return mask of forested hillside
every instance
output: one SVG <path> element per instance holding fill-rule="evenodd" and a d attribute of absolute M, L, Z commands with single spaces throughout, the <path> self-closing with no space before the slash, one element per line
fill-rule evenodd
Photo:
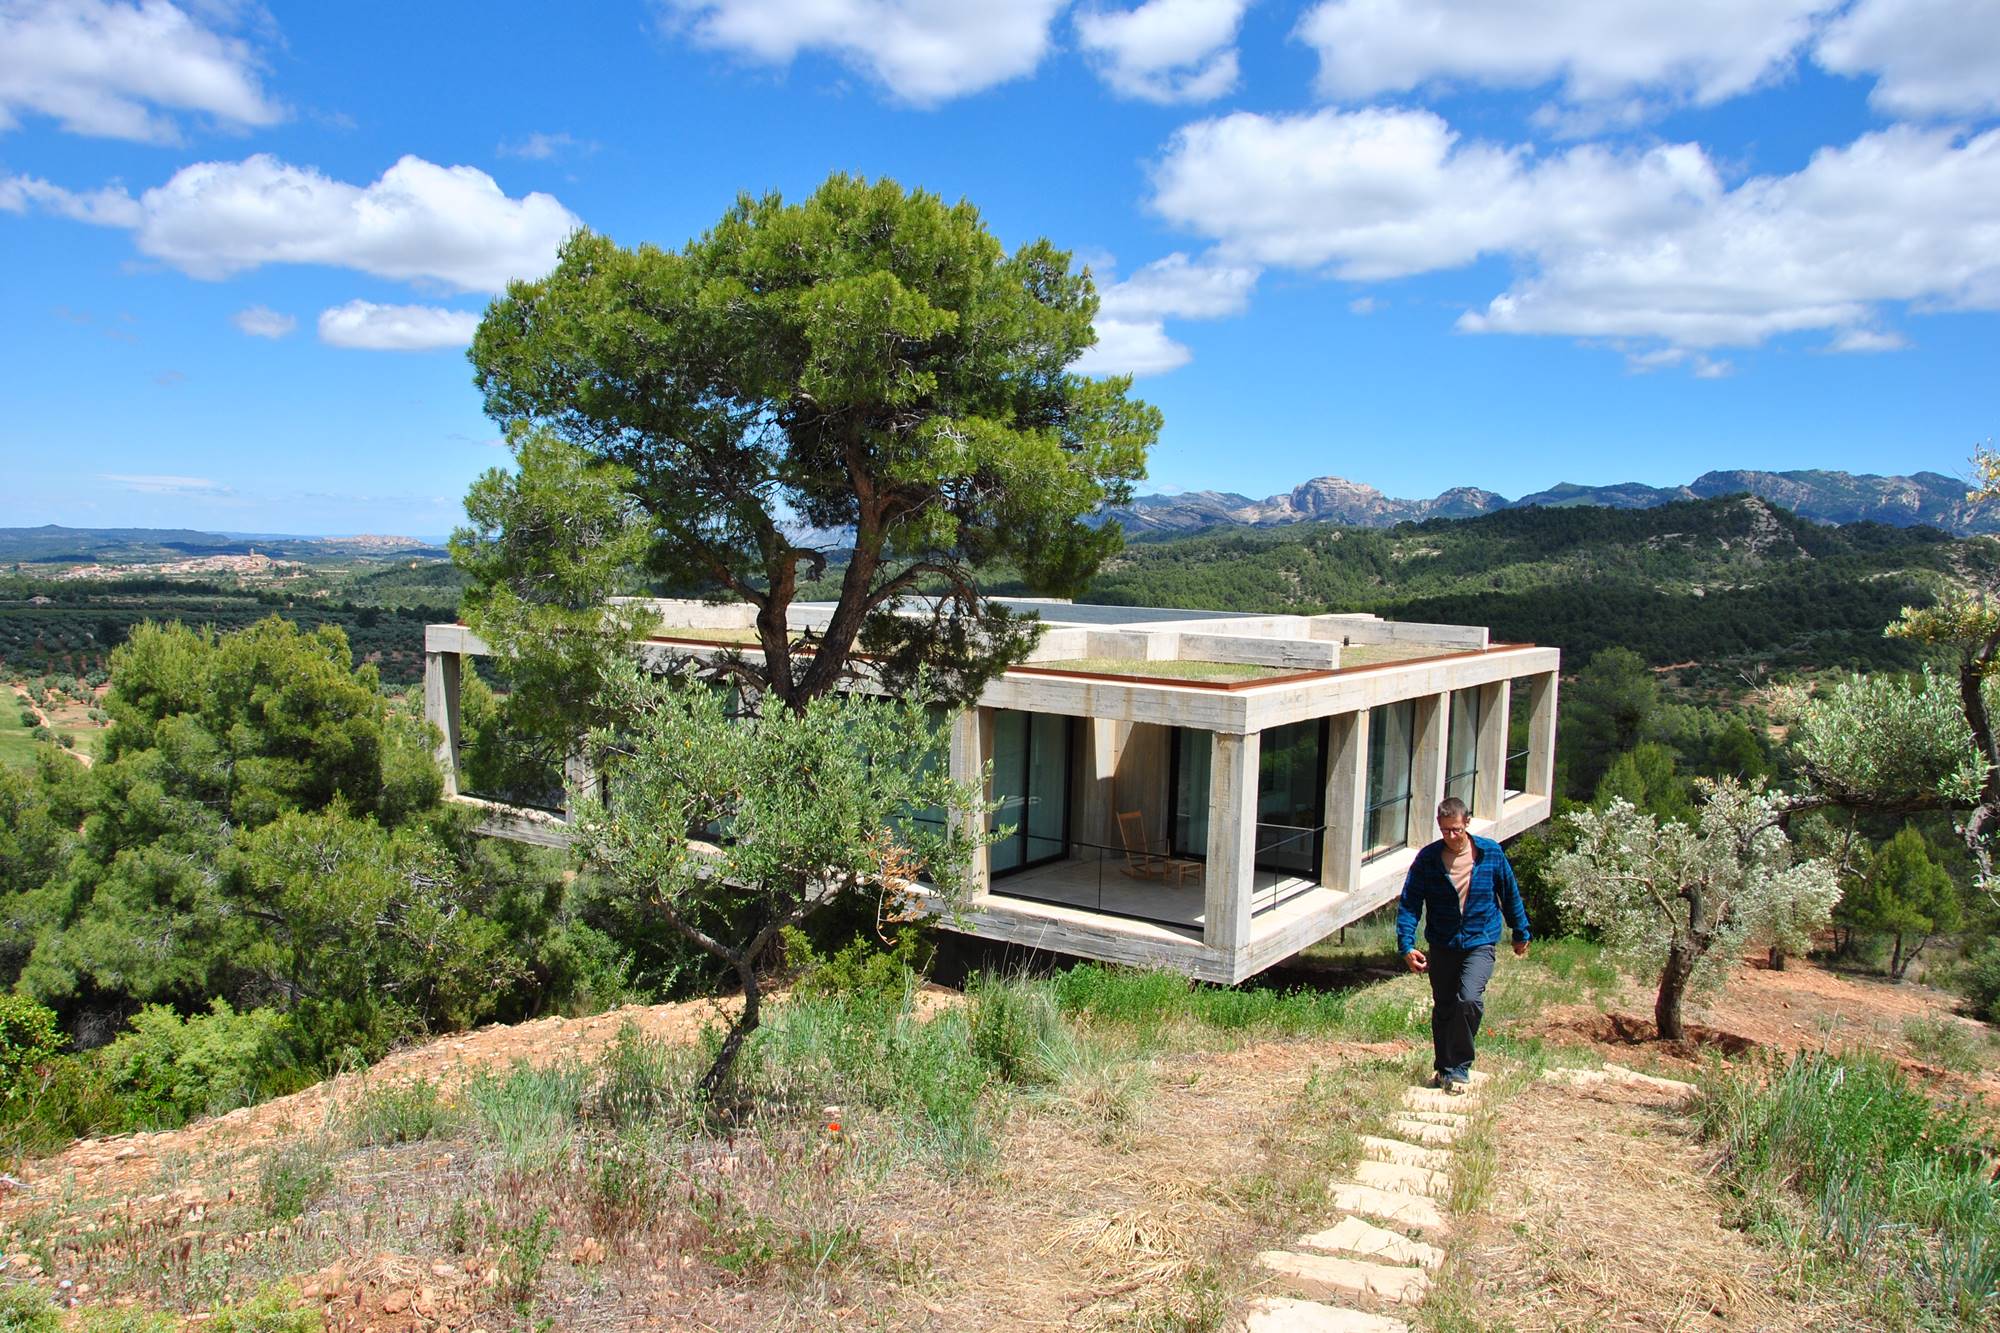
<path fill-rule="evenodd" d="M 1522 508 L 1471 519 L 1440 519 L 1383 530 L 1304 525 L 1135 542 L 1098 577 L 1087 599 L 1106 603 L 1281 611 L 1371 611 L 1395 618 L 1489 625 L 1497 639 L 1558 645 L 1578 661 L 1605 647 L 1626 646 L 1654 665 L 1692 661 L 1731 669 L 1758 663 L 1781 668 L 1909 667 L 1918 659 L 1913 646 L 1881 635 L 1901 607 L 1930 601 L 1929 581 L 1946 571 L 1993 567 L 1991 542 L 1957 539 L 1934 529 L 1877 525 L 1821 526 L 1747 496 L 1634 510 Z"/>

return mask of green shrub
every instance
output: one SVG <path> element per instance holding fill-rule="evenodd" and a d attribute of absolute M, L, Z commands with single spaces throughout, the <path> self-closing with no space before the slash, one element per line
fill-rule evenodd
<path fill-rule="evenodd" d="M 324 1144 L 310 1139 L 293 1142 L 275 1151 L 266 1158 L 259 1176 L 258 1201 L 263 1211 L 274 1220 L 283 1221 L 301 1216 L 309 1206 L 332 1187 L 334 1176 L 331 1160 Z"/>
<path fill-rule="evenodd" d="M 1949 1015 L 1908 1019 L 1903 1026 L 1903 1035 L 1917 1059 L 1929 1064 L 1966 1074 L 1978 1074 L 1984 1067 L 1980 1042 L 1975 1038 L 1972 1026 Z"/>
<path fill-rule="evenodd" d="M 814 950 L 806 934 L 788 928 L 783 941 L 785 965 L 799 976 L 793 992 L 801 996 L 822 997 L 855 994 L 897 995 L 909 986 L 928 966 L 933 949 L 926 937 L 917 930 L 902 931 L 890 947 L 885 947 L 872 936 L 855 936 L 830 956 L 822 956 Z"/>
<path fill-rule="evenodd" d="M 0 1288 L 0 1333 L 60 1333 L 62 1320 L 55 1305 L 39 1289 L 30 1286 Z"/>
<path fill-rule="evenodd" d="M 266 1287 L 250 1300 L 241 1304 L 218 1306 L 211 1311 L 207 1321 L 198 1326 L 206 1333 L 320 1333 L 324 1326 L 319 1309 L 301 1305 L 302 1297 L 296 1288 L 287 1283 L 277 1283 Z"/>
<path fill-rule="evenodd" d="M 637 1025 L 628 1021 L 622 1025 L 597 1066 L 593 1109 L 600 1117 L 621 1128 L 669 1116 L 689 1114 L 688 1081 L 681 1074 L 689 1059 L 686 1051 L 644 1034 Z"/>
<path fill-rule="evenodd" d="M 180 1321 L 172 1315 L 164 1312 L 133 1309 L 94 1309 L 83 1312 L 79 1327 L 82 1333 L 177 1333 Z"/>
<path fill-rule="evenodd" d="M 26 1095 L 29 1081 L 38 1069 L 56 1056 L 66 1041 L 54 1012 L 24 996 L 0 992 L 0 1101 L 13 1102 Z"/>
<path fill-rule="evenodd" d="M 1803 1196 L 1812 1213 L 1811 1240 L 1846 1259 L 1877 1269 L 1922 1308 L 1945 1311 L 1970 1325 L 1995 1313 L 2000 1284 L 2000 1189 L 1986 1175 L 1990 1146 L 1964 1109 L 1940 1110 L 1889 1060 L 1869 1055 L 1835 1057 L 1815 1052 L 1795 1056 L 1783 1069 L 1739 1071 L 1707 1084 L 1697 1110 L 1704 1134 L 1721 1145 L 1726 1179 L 1750 1201 L 1790 1187 Z"/>
<path fill-rule="evenodd" d="M 1052 1082 L 1056 1055 L 1066 1035 L 1052 985 L 1021 980 L 997 981 L 986 979 L 972 987 L 971 1039 L 974 1056 L 1004 1081 L 1022 1085 Z"/>
<path fill-rule="evenodd" d="M 1970 1003 L 1976 1016 L 1988 1022 L 2000 1022 L 2000 944 L 1994 944 L 1972 955 L 1962 966 L 1955 970 L 1952 980 L 1955 989 Z"/>
<path fill-rule="evenodd" d="M 436 1085 L 426 1078 L 398 1086 L 374 1086 L 367 1089 L 348 1112 L 348 1138 L 357 1146 L 387 1145 L 420 1141 L 449 1131 L 455 1120 L 450 1107 L 441 1099 Z"/>
<path fill-rule="evenodd" d="M 483 1072 L 467 1085 L 464 1099 L 482 1132 L 495 1144 L 509 1168 L 523 1172 L 545 1169 L 564 1157 L 579 1119 L 589 1087 L 588 1073 L 578 1064 L 564 1063 L 539 1068 L 518 1060 L 503 1078 Z"/>
<path fill-rule="evenodd" d="M 126 1100 L 130 1121 L 135 1125 L 173 1125 L 203 1115 L 232 1109 L 301 1087 L 306 1079 L 293 1054 L 287 1018 L 273 1009 L 254 1009 L 239 1013 L 217 998 L 210 1013 L 184 1020 L 165 1005 L 145 1005 L 134 1018 L 130 1029 L 103 1051 L 102 1060 L 112 1089 Z"/>

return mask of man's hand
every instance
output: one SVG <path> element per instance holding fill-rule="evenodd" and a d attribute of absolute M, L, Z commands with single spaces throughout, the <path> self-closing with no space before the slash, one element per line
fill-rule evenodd
<path fill-rule="evenodd" d="M 1528 956 L 1529 950 L 1529 944 L 1527 941 L 1517 940 L 1512 943 L 1513 954 L 1518 958 L 1524 958 Z"/>
<path fill-rule="evenodd" d="M 1427 970 L 1428 962 L 1426 955 L 1420 950 L 1413 948 L 1404 954 L 1404 959 L 1410 971 L 1421 974 Z"/>

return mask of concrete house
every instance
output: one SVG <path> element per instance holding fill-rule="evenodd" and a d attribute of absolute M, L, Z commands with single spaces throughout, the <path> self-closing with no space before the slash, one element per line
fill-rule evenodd
<path fill-rule="evenodd" d="M 1434 838 L 1434 807 L 1448 793 L 1467 800 L 1475 833 L 1505 839 L 1548 818 L 1551 806 L 1559 651 L 1491 641 L 1482 627 L 1389 622 L 1370 615 L 1259 615 L 1018 600 L 1006 604 L 1038 613 L 1047 627 L 1030 660 L 998 677 L 953 725 L 949 758 L 954 775 L 970 779 L 989 766 L 993 826 L 1010 829 L 973 866 L 974 892 L 955 930 L 1095 959 L 1175 968 L 1205 980 L 1234 983 L 1269 967 L 1394 899 L 1415 850 Z M 561 814 L 492 804 L 457 789 L 457 688 L 464 658 L 491 650 L 462 625 L 427 626 L 426 713 L 446 737 L 440 751 L 450 798 L 486 807 L 488 832 L 552 845 L 565 840 Z M 663 627 L 641 650 L 660 664 L 754 643 L 751 607 L 658 601 Z M 825 624 L 831 604 L 794 605 L 794 631 Z"/>

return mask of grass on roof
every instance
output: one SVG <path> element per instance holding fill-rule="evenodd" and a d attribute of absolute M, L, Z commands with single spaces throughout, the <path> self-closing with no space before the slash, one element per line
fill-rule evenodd
<path fill-rule="evenodd" d="M 1298 669 L 1183 659 L 1147 660 L 1100 657 L 1088 657 L 1023 664 L 1040 669 L 1141 677 L 1236 682 L 1297 674 Z"/>
<path fill-rule="evenodd" d="M 1466 651 L 1466 649 L 1432 644 L 1388 644 L 1384 645 L 1352 645 L 1341 647 L 1339 655 L 1339 666 L 1344 668 L 1415 660 Z"/>

